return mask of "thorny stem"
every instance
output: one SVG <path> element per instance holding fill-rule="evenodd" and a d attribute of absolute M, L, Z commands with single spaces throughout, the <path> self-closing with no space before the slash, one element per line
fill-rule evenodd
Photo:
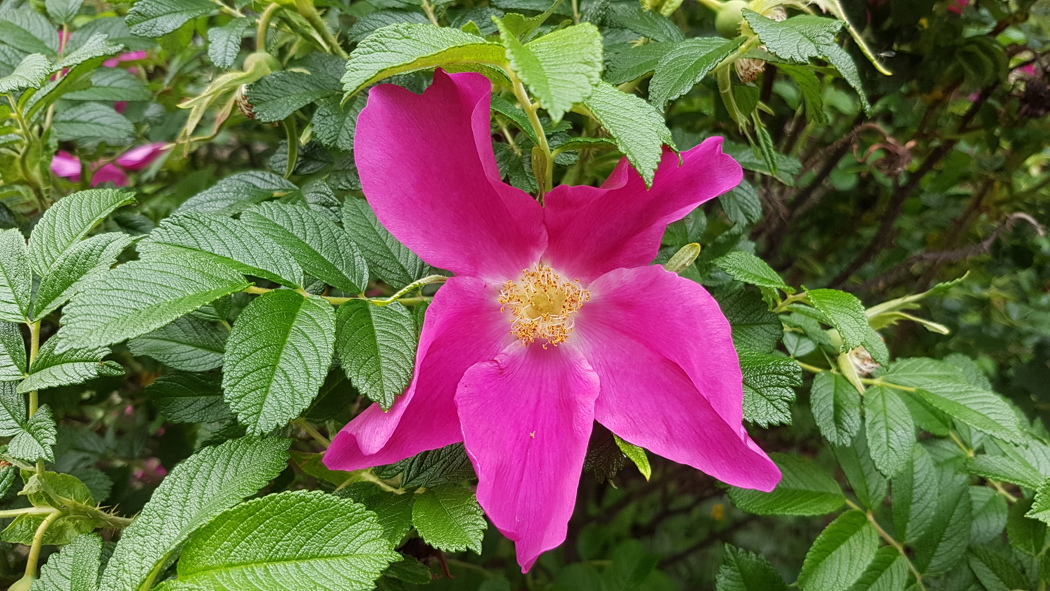
<path fill-rule="evenodd" d="M 44 537 L 48 528 L 62 515 L 61 511 L 55 510 L 46 517 L 41 523 L 37 529 L 33 538 L 27 561 L 25 572 L 26 576 L 36 576 L 37 568 Z"/>
<path fill-rule="evenodd" d="M 512 83 L 512 90 L 520 105 L 527 115 L 536 137 L 538 144 L 546 160 L 544 179 L 536 178 L 540 186 L 539 193 L 539 199 L 541 203 L 545 192 L 553 186 L 553 156 L 547 140 L 545 131 L 538 117 L 537 106 L 529 98 L 523 83 L 513 71 L 508 68 L 508 73 Z"/>
<path fill-rule="evenodd" d="M 277 11 L 281 8 L 280 4 L 275 2 L 268 6 L 261 15 L 257 26 L 256 43 L 256 51 L 265 51 L 269 27 L 273 17 Z"/>
<path fill-rule="evenodd" d="M 897 550 L 905 562 L 915 578 L 918 589 L 922 591 L 926 589 L 922 580 L 922 575 L 909 558 L 903 544 L 898 541 L 881 527 L 877 521 L 872 511 L 863 509 L 851 500 L 847 499 L 847 505 L 853 509 L 864 512 L 868 520 L 882 539 Z"/>
<path fill-rule="evenodd" d="M 52 507 L 34 507 L 36 506 L 19 509 L 13 509 L 0 511 L 0 519 L 16 517 L 23 515 L 46 515 L 60 511 Z"/>

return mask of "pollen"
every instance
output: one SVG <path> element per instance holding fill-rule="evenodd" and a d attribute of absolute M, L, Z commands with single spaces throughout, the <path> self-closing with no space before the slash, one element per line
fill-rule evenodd
<path fill-rule="evenodd" d="M 574 327 L 574 316 L 591 296 L 580 284 L 579 279 L 567 279 L 545 264 L 538 263 L 524 270 L 516 281 L 507 281 L 503 286 L 499 296 L 500 312 L 511 314 L 511 332 L 526 346 L 538 341 L 545 350 L 550 345 L 556 346 L 566 341 Z"/>

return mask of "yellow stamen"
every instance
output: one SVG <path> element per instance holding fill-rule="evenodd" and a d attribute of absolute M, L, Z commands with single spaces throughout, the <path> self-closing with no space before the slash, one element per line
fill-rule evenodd
<path fill-rule="evenodd" d="M 503 286 L 498 299 L 501 312 L 511 311 L 511 332 L 526 346 L 539 339 L 544 349 L 549 345 L 555 346 L 566 341 L 574 326 L 574 316 L 590 297 L 589 292 L 580 285 L 579 279 L 567 280 L 546 264 L 538 263 L 522 271 L 518 281 L 507 281 Z"/>

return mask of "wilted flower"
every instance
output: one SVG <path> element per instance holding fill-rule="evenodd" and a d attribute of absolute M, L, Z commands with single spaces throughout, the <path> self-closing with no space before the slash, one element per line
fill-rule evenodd
<path fill-rule="evenodd" d="M 491 145 L 489 104 L 492 84 L 483 76 L 471 73 L 449 75 L 440 71 L 422 96 L 390 84 L 373 88 L 358 122 L 354 151 L 365 195 L 384 226 L 425 261 L 455 274 L 438 292 L 426 313 L 412 383 L 388 412 L 373 404 L 339 432 L 324 459 L 329 468 L 351 470 L 391 463 L 424 451 L 463 441 L 478 477 L 477 498 L 495 526 L 516 544 L 519 565 L 527 571 L 541 553 L 564 542 L 590 434 L 595 420 L 627 441 L 703 471 L 729 484 L 769 491 L 779 482 L 779 470 L 748 436 L 742 424 L 741 372 L 728 323 L 714 299 L 698 284 L 649 263 L 656 257 L 665 226 L 739 183 L 742 168 L 721 150 L 721 139 L 713 138 L 679 156 L 667 150 L 650 189 L 624 159 L 601 187 L 559 186 L 545 196 L 545 207 L 520 190 L 502 182 Z"/>

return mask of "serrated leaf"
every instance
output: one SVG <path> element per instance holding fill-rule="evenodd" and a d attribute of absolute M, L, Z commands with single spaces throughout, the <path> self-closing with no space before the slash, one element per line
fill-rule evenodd
<path fill-rule="evenodd" d="M 1044 478 L 1036 469 L 1021 460 L 1007 456 L 995 456 L 982 454 L 968 458 L 962 468 L 966 473 L 973 474 L 986 478 L 1009 482 L 1033 489 L 1037 489 Z"/>
<path fill-rule="evenodd" d="M 805 64 L 809 59 L 824 57 L 824 47 L 835 44 L 835 36 L 843 27 L 843 21 L 810 15 L 801 15 L 782 21 L 776 21 L 744 8 L 742 15 L 755 33 L 771 53 L 783 59 Z"/>
<path fill-rule="evenodd" d="M 647 38 L 660 42 L 682 41 L 685 37 L 679 27 L 672 21 L 658 12 L 651 10 L 645 10 L 640 3 L 618 3 L 608 5 L 605 21 L 606 26 L 614 26 L 627 29 Z"/>
<path fill-rule="evenodd" d="M 762 353 L 771 353 L 783 335 L 783 326 L 778 316 L 770 311 L 759 294 L 753 291 L 740 290 L 724 295 L 718 293 L 719 304 L 723 313 L 730 322 L 734 344 L 738 350 L 750 350 Z"/>
<path fill-rule="evenodd" d="M 30 237 L 28 247 L 29 257 L 33 271 L 38 275 L 44 276 L 61 255 L 86 236 L 93 228 L 117 208 L 135 202 L 135 196 L 133 192 L 110 189 L 92 189 L 74 193 L 59 200 L 44 213 Z"/>
<path fill-rule="evenodd" d="M 0 78 L 0 94 L 5 94 L 29 88 L 39 88 L 54 69 L 53 65 L 47 57 L 38 53 L 26 55 L 10 75 Z"/>
<path fill-rule="evenodd" d="M 318 491 L 293 491 L 267 496 L 244 503 L 220 515 L 194 535 L 183 550 L 178 565 L 178 578 L 160 586 L 157 590 L 206 589 L 217 591 L 238 591 L 249 588 L 261 591 L 369 591 L 389 563 L 400 560 L 401 556 L 392 550 L 375 516 L 360 504 Z"/>
<path fill-rule="evenodd" d="M 617 446 L 620 450 L 637 468 L 647 481 L 650 479 L 652 470 L 645 449 L 624 440 L 614 434 L 614 440 Z"/>
<path fill-rule="evenodd" d="M 5 44 L 17 50 L 21 53 L 41 53 L 52 57 L 57 53 L 58 45 L 58 37 L 55 33 L 55 26 L 44 16 L 37 11 L 26 8 L 12 8 L 0 11 L 0 44 Z"/>
<path fill-rule="evenodd" d="M 603 63 L 601 34 L 593 24 L 584 23 L 557 30 L 523 45 L 501 20 L 495 18 L 510 66 L 550 115 L 555 124 L 575 104 L 583 101 L 600 80 Z"/>
<path fill-rule="evenodd" d="M 48 462 L 55 462 L 53 447 L 57 441 L 57 429 L 50 407 L 43 405 L 22 425 L 22 431 L 15 435 L 8 445 L 7 453 L 17 459 L 32 463 L 42 459 Z"/>
<path fill-rule="evenodd" d="M 337 349 L 343 369 L 353 385 L 364 395 L 388 410 L 408 385 L 413 373 L 417 343 L 413 318 L 408 310 L 397 302 L 386 306 L 376 306 L 365 300 L 352 300 L 339 307 L 336 330 Z"/>
<path fill-rule="evenodd" d="M 189 373 L 172 373 L 158 378 L 146 388 L 145 393 L 156 405 L 159 411 L 171 422 L 180 423 L 226 422 L 234 416 L 224 400 L 221 385 L 221 381 L 217 375 Z"/>
<path fill-rule="evenodd" d="M 823 530 L 807 553 L 798 578 L 799 589 L 819 591 L 834 589 L 847 589 L 857 581 L 874 558 L 879 542 L 878 534 L 863 512 L 853 510 L 843 513 Z"/>
<path fill-rule="evenodd" d="M 384 532 L 384 536 L 396 547 L 400 545 L 412 526 L 412 507 L 416 495 L 404 494 L 395 494 L 381 490 L 370 483 L 360 482 L 336 491 L 337 496 L 348 498 L 364 504 L 368 510 L 376 514 L 378 521 Z"/>
<path fill-rule="evenodd" d="M 446 551 L 453 552 L 469 549 L 480 555 L 482 538 L 487 525 L 473 492 L 469 489 L 452 486 L 431 488 L 416 496 L 412 509 L 413 523 L 421 538 L 433 547 Z"/>
<path fill-rule="evenodd" d="M 207 33 L 208 41 L 208 57 L 217 68 L 228 69 L 233 66 L 240 51 L 243 35 L 252 26 L 252 21 L 247 18 L 234 18 L 223 26 L 210 28 Z"/>
<path fill-rule="evenodd" d="M 795 399 L 794 387 L 802 386 L 802 371 L 797 362 L 789 358 L 742 350 L 739 355 L 743 379 L 744 400 L 743 405 L 745 420 L 756 423 L 765 427 L 771 424 L 789 424 L 791 420 L 790 405 Z"/>
<path fill-rule="evenodd" d="M 1007 533 L 1011 546 L 1030 556 L 1037 556 L 1042 553 L 1047 541 L 1047 523 L 1026 517 L 1026 513 L 1031 509 L 1035 499 L 1027 499 L 1021 498 L 1010 507 L 1007 524 Z"/>
<path fill-rule="evenodd" d="M 16 391 L 16 385 L 10 382 L 0 383 L 0 437 L 14 437 L 24 430 L 23 426 L 27 417 L 25 397 Z"/>
<path fill-rule="evenodd" d="M 757 191 L 751 183 L 744 179 L 738 185 L 718 199 L 718 203 L 722 207 L 730 221 L 735 224 L 753 224 L 762 219 L 763 207 Z"/>
<path fill-rule="evenodd" d="M 103 357 L 110 353 L 108 346 L 77 348 L 70 348 L 60 353 L 55 351 L 60 339 L 49 339 L 40 349 L 37 357 L 31 366 L 28 377 L 19 384 L 18 389 L 20 393 L 81 383 L 101 376 L 124 376 L 124 368 L 114 361 L 103 361 Z"/>
<path fill-rule="evenodd" d="M 62 98 L 67 100 L 86 101 L 147 101 L 151 97 L 149 89 L 136 77 L 128 71 L 118 68 L 100 68 L 91 74 L 91 87 L 63 94 Z"/>
<path fill-rule="evenodd" d="M 879 471 L 872 460 L 866 435 L 863 431 L 858 432 L 851 444 L 846 446 L 834 446 L 833 450 L 846 479 L 853 491 L 864 507 L 875 509 L 881 505 L 888 491 L 888 481 Z"/>
<path fill-rule="evenodd" d="M 184 202 L 178 209 L 177 213 L 193 211 L 219 213 L 227 215 L 235 215 L 252 206 L 274 197 L 284 196 L 298 191 L 298 187 L 281 176 L 265 171 L 250 171 L 232 175 L 221 180 L 211 187 Z"/>
<path fill-rule="evenodd" d="M 810 406 L 819 431 L 832 445 L 845 446 L 850 445 L 861 426 L 861 398 L 857 390 L 840 374 L 829 372 L 822 372 L 814 377 L 811 391 Z"/>
<path fill-rule="evenodd" d="M 1031 508 L 1024 516 L 1039 520 L 1050 525 L 1050 479 L 1047 479 L 1040 485 L 1036 491 Z"/>
<path fill-rule="evenodd" d="M 967 564 L 985 589 L 993 591 L 1007 591 L 1030 588 L 1028 580 L 1014 563 L 1013 556 L 999 552 L 990 547 L 972 545 L 967 553 Z"/>
<path fill-rule="evenodd" d="M 0 320 L 0 382 L 5 382 L 21 380 L 26 372 L 27 362 L 26 345 L 18 325 Z"/>
<path fill-rule="evenodd" d="M 325 215 L 305 207 L 285 203 L 269 202 L 252 207 L 244 212 L 241 219 L 248 225 L 268 237 L 290 253 L 297 261 L 305 272 L 345 292 L 358 294 L 362 292 L 368 281 L 367 264 L 346 232 Z"/>
<path fill-rule="evenodd" d="M 88 102 L 58 111 L 53 120 L 53 129 L 58 141 L 102 141 L 120 145 L 134 136 L 134 127 L 126 117 L 109 106 L 98 103 Z"/>
<path fill-rule="evenodd" d="M 1008 509 L 1005 497 L 990 487 L 973 485 L 969 489 L 972 505 L 972 514 L 973 518 L 970 535 L 971 544 L 975 545 L 990 543 L 1000 538 L 1007 524 L 1008 518 Z"/>
<path fill-rule="evenodd" d="M 19 323 L 25 322 L 30 310 L 32 283 L 32 274 L 26 248 L 26 241 L 18 229 L 13 228 L 0 231 L 0 321 Z"/>
<path fill-rule="evenodd" d="M 859 72 L 855 63 L 851 56 L 843 49 L 837 45 L 831 44 L 823 47 L 824 52 L 824 56 L 831 65 L 841 74 L 843 78 L 854 90 L 857 94 L 866 113 L 870 114 L 872 107 L 867 97 Z"/>
<path fill-rule="evenodd" d="M 868 323 L 863 304 L 853 295 L 842 291 L 829 289 L 815 289 L 807 292 L 810 301 L 827 319 L 831 326 L 837 329 L 843 342 L 841 351 L 846 352 L 863 345 L 873 331 Z"/>
<path fill-rule="evenodd" d="M 159 256 L 129 262 L 100 275 L 75 296 L 63 312 L 62 347 L 75 347 L 81 345 L 108 345 L 151 332 L 196 309 L 221 297 L 247 288 L 249 284 L 232 268 L 216 264 L 211 258 L 189 252 L 182 252 L 177 257 Z"/>
<path fill-rule="evenodd" d="M 893 501 L 892 509 L 894 526 L 898 539 L 905 542 L 913 542 L 923 535 L 935 516 L 938 505 L 938 487 L 937 476 L 932 459 L 927 451 L 920 445 L 914 445 L 911 451 L 911 456 L 904 468 L 892 481 Z"/>
<path fill-rule="evenodd" d="M 229 336 L 224 357 L 223 388 L 227 402 L 243 424 L 253 433 L 265 433 L 297 417 L 316 396 L 325 378 L 332 358 L 335 315 L 330 304 L 322 298 L 302 295 L 290 290 L 276 290 L 259 296 L 242 311 Z"/>
<path fill-rule="evenodd" d="M 924 534 L 914 542 L 915 554 L 914 563 L 924 574 L 935 576 L 947 572 L 962 560 L 969 541 L 972 519 L 972 504 L 968 489 L 964 481 L 956 480 L 949 486 L 941 483 L 937 503 L 937 510 Z"/>
<path fill-rule="evenodd" d="M 126 22 L 133 34 L 142 37 L 160 37 L 174 31 L 191 19 L 206 14 L 217 7 L 207 0 L 138 0 L 127 13 Z"/>
<path fill-rule="evenodd" d="M 724 554 L 717 574 L 715 587 L 716 591 L 787 591 L 787 587 L 780 575 L 776 570 L 765 558 L 760 555 L 726 544 L 724 548 Z"/>
<path fill-rule="evenodd" d="M 795 82 L 799 88 L 805 105 L 805 111 L 807 123 L 813 125 L 827 125 L 828 121 L 823 109 L 823 100 L 821 84 L 815 73 L 808 67 L 783 63 L 777 65 L 777 69 L 789 75 Z"/>
<path fill-rule="evenodd" d="M 83 0 L 46 0 L 45 5 L 47 12 L 54 21 L 61 23 L 70 23 L 79 11 L 83 3 Z"/>
<path fill-rule="evenodd" d="M 399 23 L 378 29 L 358 44 L 350 55 L 346 72 L 341 81 L 347 94 L 353 94 L 376 81 L 398 74 L 441 66 L 480 63 L 499 64 L 505 62 L 505 50 L 500 44 L 487 42 L 481 37 L 454 28 L 436 27 L 429 24 Z"/>
<path fill-rule="evenodd" d="M 97 275 L 109 269 L 116 261 L 118 257 L 132 242 L 131 237 L 122 233 L 112 232 L 94 236 L 74 244 L 60 254 L 40 281 L 33 303 L 33 318 L 40 319 L 46 316 L 68 301 L 72 296 Z"/>
<path fill-rule="evenodd" d="M 77 478 L 69 474 L 52 472 L 32 473 L 27 472 L 22 474 L 26 483 L 22 491 L 33 506 L 41 508 L 60 508 L 64 510 L 62 514 L 50 524 L 43 536 L 43 543 L 49 545 L 62 545 L 71 543 L 80 535 L 104 525 L 94 514 L 86 514 L 81 508 L 95 508 L 95 502 L 87 486 Z M 41 513 L 19 515 L 2 533 L 3 540 L 14 543 L 30 544 L 48 515 Z"/>
<path fill-rule="evenodd" d="M 396 288 L 401 288 L 427 275 L 432 274 L 434 270 L 395 238 L 381 225 L 368 203 L 362 199 L 348 198 L 344 201 L 342 218 L 345 231 L 349 234 L 364 256 L 371 272 L 384 282 Z"/>
<path fill-rule="evenodd" d="M 79 536 L 70 544 L 57 553 L 51 555 L 40 570 L 40 578 L 32 584 L 32 591 L 94 591 L 98 589 L 103 548 L 102 539 L 95 533 L 87 533 Z"/>
<path fill-rule="evenodd" d="M 218 214 L 192 211 L 168 217 L 139 244 L 138 250 L 143 256 L 159 249 L 184 249 L 220 258 L 222 263 L 232 267 L 245 274 L 258 277 L 291 287 L 304 287 L 302 270 L 289 253 L 264 234 L 246 223 Z"/>
<path fill-rule="evenodd" d="M 348 152 L 352 151 L 357 119 L 360 112 L 365 106 L 366 100 L 364 96 L 358 96 L 353 98 L 344 105 L 336 96 L 319 100 L 313 115 L 312 122 L 315 138 L 327 147 L 334 148 Z"/>
<path fill-rule="evenodd" d="M 228 330 L 218 325 L 190 316 L 184 316 L 156 330 L 129 341 L 128 346 L 133 355 L 151 357 L 176 370 L 195 372 L 203 372 L 219 367 L 222 362 Z"/>
<path fill-rule="evenodd" d="M 391 478 L 401 474 L 401 485 L 408 488 L 419 487 L 431 487 L 443 484 L 457 483 L 474 477 L 473 469 L 462 444 L 453 444 L 438 449 L 425 451 L 397 463 L 375 469 L 376 474 L 383 478 Z"/>
<path fill-rule="evenodd" d="M 687 39 L 679 43 L 661 59 L 650 82 L 649 91 L 650 101 L 653 105 L 662 110 L 667 103 L 685 94 L 697 84 L 719 64 L 742 45 L 746 41 L 744 37 L 728 40 L 718 37 L 698 37 Z"/>
<path fill-rule="evenodd" d="M 167 558 L 199 528 L 227 509 L 237 504 L 244 498 L 255 493 L 285 468 L 290 440 L 277 438 L 263 439 L 244 438 L 233 440 L 201 450 L 175 467 L 153 493 L 151 498 L 133 522 L 125 529 L 103 574 L 101 588 L 105 591 L 134 591 L 155 571 L 163 567 Z"/>
<path fill-rule="evenodd" d="M 875 557 L 850 591 L 899 591 L 905 588 L 908 577 L 908 568 L 905 560 L 897 549 L 891 546 L 883 546 L 875 553 Z"/>
<path fill-rule="evenodd" d="M 15 479 L 18 468 L 12 465 L 0 468 L 0 497 L 6 496 L 11 489 Z"/>
<path fill-rule="evenodd" d="M 599 82 L 588 97 L 583 102 L 585 106 L 614 139 L 618 148 L 628 159 L 644 180 L 647 186 L 651 186 L 656 169 L 662 157 L 663 144 L 674 146 L 673 140 L 662 115 L 654 108 L 642 99 L 634 95 L 625 93 L 605 82 Z"/>
<path fill-rule="evenodd" d="M 339 93 L 340 88 L 331 86 L 326 78 L 301 71 L 279 71 L 272 73 L 249 85 L 246 96 L 253 107 L 253 114 L 258 121 L 269 122 L 281 121 L 303 107 L 319 99 Z"/>
<path fill-rule="evenodd" d="M 675 43 L 665 42 L 656 42 L 637 46 L 625 44 L 608 48 L 605 54 L 605 66 L 606 70 L 604 78 L 609 84 L 617 85 L 636 80 L 654 71 L 665 55 L 675 47 Z"/>
<path fill-rule="evenodd" d="M 359 43 L 380 28 L 395 24 L 403 23 L 430 24 L 426 16 L 418 10 L 408 10 L 382 9 L 357 18 L 347 33 L 348 40 L 354 43 Z"/>
<path fill-rule="evenodd" d="M 89 38 L 73 51 L 67 53 L 56 64 L 57 69 L 71 68 L 89 60 L 113 55 L 118 53 L 124 48 L 123 44 L 109 41 L 107 33 L 95 32 Z"/>
<path fill-rule="evenodd" d="M 909 459 L 909 452 L 915 441 L 915 428 L 911 415 L 899 392 L 886 387 L 876 386 L 868 389 L 864 397 L 865 423 L 869 449 L 874 463 L 883 474 L 890 478 L 896 475 Z"/>
<path fill-rule="evenodd" d="M 724 255 L 715 260 L 714 264 L 718 266 L 739 281 L 756 286 L 784 290 L 790 289 L 779 275 L 764 261 L 753 254 L 743 251 L 735 250 Z"/>
<path fill-rule="evenodd" d="M 762 515 L 822 515 L 837 510 L 845 503 L 845 498 L 838 484 L 820 468 L 808 460 L 790 455 L 774 453 L 770 455 L 782 473 L 782 478 L 776 489 L 769 493 L 733 487 L 728 490 L 729 497 L 737 507 L 747 512 Z"/>

